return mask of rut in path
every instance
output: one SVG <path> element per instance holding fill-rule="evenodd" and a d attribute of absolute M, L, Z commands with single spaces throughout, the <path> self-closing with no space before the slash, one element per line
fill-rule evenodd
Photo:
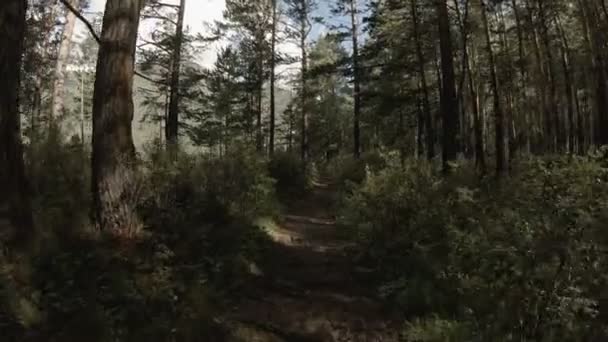
<path fill-rule="evenodd" d="M 287 213 L 281 219 L 276 228 L 268 231 L 275 243 L 270 249 L 257 281 L 252 286 L 248 286 L 248 293 L 233 308 L 227 319 L 231 322 L 233 341 L 287 342 L 310 341 L 326 342 L 341 341 L 365 342 L 370 341 L 398 341 L 399 320 L 391 317 L 374 297 L 374 291 L 362 285 L 357 276 L 356 268 L 348 252 L 349 244 L 335 223 L 332 211 L 332 189 L 324 184 L 317 184 L 310 194 L 288 205 Z"/>

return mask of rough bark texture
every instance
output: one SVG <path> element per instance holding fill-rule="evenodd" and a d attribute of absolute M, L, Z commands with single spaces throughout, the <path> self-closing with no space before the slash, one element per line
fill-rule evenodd
<path fill-rule="evenodd" d="M 450 172 L 449 162 L 456 160 L 459 149 L 458 136 L 459 119 L 455 87 L 455 81 L 453 55 L 452 44 L 450 32 L 450 25 L 446 0 L 437 0 L 436 3 L 439 27 L 440 46 L 442 83 L 440 104 L 443 121 L 443 168 L 444 172 Z"/>
<path fill-rule="evenodd" d="M 25 175 L 20 128 L 20 118 L 18 108 L 18 96 L 23 44 L 25 29 L 26 0 L 3 0 L 0 4 L 0 73 L 2 80 L 0 84 L 0 190 L 0 228 L 2 228 L 2 220 L 7 218 L 11 229 L 7 232 L 22 241 L 29 236 L 33 227 L 28 185 Z M 0 238 L 4 232 L 0 229 Z"/>
<path fill-rule="evenodd" d="M 49 121 L 52 122 L 64 113 L 64 103 L 65 67 L 68 61 L 72 44 L 72 39 L 77 19 L 74 13 L 68 10 L 66 12 L 65 23 L 62 34 L 59 50 L 55 67 L 53 90 L 51 116 Z M 78 0 L 71 0 L 70 4 L 76 8 L 78 5 Z"/>
<path fill-rule="evenodd" d="M 183 37 L 183 30 L 186 0 L 181 0 L 179 9 L 175 35 L 173 45 L 171 78 L 169 110 L 167 121 L 167 135 L 166 139 L 168 147 L 177 147 L 178 143 L 179 125 L 180 80 L 181 60 Z"/>
<path fill-rule="evenodd" d="M 116 237 L 132 237 L 139 231 L 140 223 L 135 211 L 136 190 L 135 151 L 132 135 L 134 58 L 142 0 L 108 0 L 106 5 L 94 88 L 93 109 L 93 130 L 92 181 L 95 215 L 99 228 Z"/>

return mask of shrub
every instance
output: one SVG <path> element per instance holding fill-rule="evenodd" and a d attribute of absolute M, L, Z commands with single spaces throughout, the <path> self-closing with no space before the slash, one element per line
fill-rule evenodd
<path fill-rule="evenodd" d="M 300 194 L 305 191 L 308 185 L 308 181 L 304 166 L 300 158 L 291 153 L 282 152 L 275 154 L 268 164 L 269 173 L 272 178 L 275 179 L 277 191 L 280 195 L 287 196 Z"/>
<path fill-rule="evenodd" d="M 472 326 L 481 340 L 500 340 L 508 336 L 518 339 L 553 340 L 586 340 L 599 324 L 596 318 L 600 312 L 601 288 L 607 284 L 605 274 L 607 260 L 598 250 L 604 250 L 607 241 L 604 229 L 608 222 L 608 174 L 598 161 L 587 159 L 535 159 L 518 165 L 512 178 L 499 183 L 489 180 L 474 180 L 467 168 L 460 168 L 455 175 L 445 178 L 435 174 L 426 163 L 409 163 L 403 168 L 391 168 L 369 175 L 365 182 L 346 199 L 342 219 L 343 224 L 354 228 L 360 248 L 366 252 L 367 261 L 376 269 L 382 295 L 395 301 L 407 314 L 421 316 L 436 314 L 442 317 L 456 317 Z"/>

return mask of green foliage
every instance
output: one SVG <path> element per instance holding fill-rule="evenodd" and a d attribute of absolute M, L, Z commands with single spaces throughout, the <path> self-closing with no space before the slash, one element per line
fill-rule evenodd
<path fill-rule="evenodd" d="M 28 148 L 27 161 L 30 178 L 35 220 L 41 227 L 44 233 L 77 234 L 87 225 L 91 202 L 90 197 L 90 168 L 89 153 L 80 142 L 75 140 L 68 143 L 62 141 L 60 129 L 52 128 L 45 137 L 38 141 L 34 141 Z"/>
<path fill-rule="evenodd" d="M 597 318 L 601 311 L 602 288 L 606 285 L 605 271 L 606 260 L 600 251 L 605 249 L 606 242 L 604 228 L 608 222 L 608 171 L 596 160 L 572 158 L 534 160 L 520 164 L 513 178 L 498 183 L 488 180 L 479 181 L 468 172 L 471 168 L 462 167 L 447 179 L 436 174 L 427 163 L 410 162 L 403 168 L 392 167 L 377 173 L 370 173 L 364 183 L 346 199 L 341 223 L 354 229 L 360 246 L 366 255 L 366 261 L 376 269 L 382 295 L 393 301 L 408 314 L 419 316 L 434 314 L 444 317 L 455 317 L 472 326 L 479 340 L 587 340 L 600 324 Z"/>
<path fill-rule="evenodd" d="M 280 153 L 276 153 L 270 161 L 268 166 L 270 175 L 276 182 L 277 192 L 281 195 L 299 195 L 308 187 L 308 181 L 304 165 L 299 157 L 291 153 L 282 152 Z"/>
<path fill-rule="evenodd" d="M 7 341 L 22 341 L 27 336 L 35 336 L 43 340 L 74 341 L 195 341 L 222 340 L 222 329 L 212 320 L 225 297 L 238 289 L 251 274 L 251 268 L 260 258 L 268 242 L 267 237 L 253 222 L 258 216 L 271 215 L 276 211 L 274 181 L 268 174 L 268 164 L 246 148 L 231 150 L 222 159 L 179 153 L 175 160 L 157 145 L 142 157 L 140 181 L 142 189 L 138 209 L 146 228 L 145 233 L 139 240 L 120 245 L 91 230 L 86 218 L 90 211 L 88 163 L 86 155 L 78 143 L 63 144 L 57 135 L 50 134 L 46 141 L 30 146 L 28 158 L 32 174 L 38 230 L 43 232 L 36 251 L 19 256 L 0 245 L 0 330 Z"/>
<path fill-rule="evenodd" d="M 326 167 L 329 174 L 333 175 L 337 181 L 339 185 L 344 186 L 350 183 L 361 184 L 365 179 L 368 171 L 376 172 L 381 170 L 388 166 L 384 156 L 376 152 L 369 152 L 367 153 L 363 153 L 359 159 L 356 159 L 351 156 L 341 156 L 331 160 Z"/>

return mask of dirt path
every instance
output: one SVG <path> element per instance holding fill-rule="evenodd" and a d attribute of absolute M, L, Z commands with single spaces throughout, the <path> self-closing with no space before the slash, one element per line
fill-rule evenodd
<path fill-rule="evenodd" d="M 398 341 L 398 320 L 392 318 L 373 297 L 373 291 L 362 285 L 357 276 L 356 268 L 347 252 L 349 246 L 334 223 L 332 192 L 326 185 L 318 184 L 309 195 L 289 205 L 286 213 L 276 227 L 269 231 L 274 243 L 268 252 L 268 260 L 261 267 L 261 273 L 254 285 L 248 287 L 247 293 L 242 295 L 245 299 L 236 304 L 227 319 L 232 321 L 234 341 L 283 341 L 287 342 L 310 341 L 326 342 L 335 341 Z"/>

